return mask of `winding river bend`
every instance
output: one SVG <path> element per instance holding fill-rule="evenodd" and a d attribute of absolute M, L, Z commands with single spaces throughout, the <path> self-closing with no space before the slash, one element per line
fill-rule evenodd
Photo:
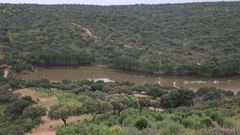
<path fill-rule="evenodd" d="M 44 79 L 48 79 L 52 81 L 58 81 L 66 79 L 71 80 L 79 80 L 90 79 L 94 80 L 115 81 L 128 81 L 137 84 L 143 84 L 147 83 L 152 84 L 159 84 L 162 86 L 168 86 L 183 87 L 191 89 L 197 89 L 201 87 L 214 87 L 226 90 L 230 90 L 235 91 L 235 92 L 240 91 L 240 77 L 234 77 L 215 79 L 207 79 L 192 77 L 169 77 L 163 76 L 157 77 L 153 77 L 137 75 L 130 74 L 121 72 L 106 70 L 100 70 L 96 68 L 89 67 L 85 67 L 83 68 L 44 68 L 37 71 L 23 74 L 16 74 L 16 79 L 31 80 Z"/>

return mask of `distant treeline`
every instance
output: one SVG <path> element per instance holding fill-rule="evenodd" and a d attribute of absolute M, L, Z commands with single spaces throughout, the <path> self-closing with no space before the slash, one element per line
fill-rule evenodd
<path fill-rule="evenodd" d="M 73 53 L 63 53 L 47 51 L 42 51 L 44 52 L 39 52 L 31 53 L 28 57 L 28 59 L 31 63 L 42 66 L 72 66 L 87 65 L 91 64 L 94 60 L 93 56 L 89 53 L 85 52 Z"/>
<path fill-rule="evenodd" d="M 226 60 L 218 62 L 206 62 L 208 63 L 202 65 L 198 63 L 189 64 L 173 65 L 175 64 L 165 63 L 160 63 L 160 61 L 154 60 L 144 62 L 140 62 L 140 61 L 136 59 L 132 59 L 129 57 L 120 57 L 113 60 L 112 67 L 117 68 L 122 70 L 135 71 L 141 71 L 156 75 L 160 74 L 173 75 L 196 75 L 208 77 L 214 77 L 212 76 L 219 77 L 237 75 L 240 73 L 240 56 L 236 56 Z"/>

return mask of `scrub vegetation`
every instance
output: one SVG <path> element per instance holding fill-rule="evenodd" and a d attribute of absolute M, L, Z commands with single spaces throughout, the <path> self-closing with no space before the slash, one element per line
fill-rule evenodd
<path fill-rule="evenodd" d="M 214 2 L 210 3 L 176 4 L 154 5 L 111 6 L 61 5 L 18 5 L 0 4 L 0 44 L 3 55 L 5 56 L 1 63 L 7 63 L 13 66 L 17 71 L 28 70 L 32 70 L 34 65 L 41 66 L 77 66 L 103 64 L 117 69 L 155 74 L 182 75 L 191 74 L 209 77 L 227 76 L 239 74 L 240 64 L 239 30 L 240 20 L 240 2 Z"/>
<path fill-rule="evenodd" d="M 214 88 L 205 87 L 195 90 L 178 87 L 164 87 L 159 84 L 150 84 L 138 85 L 128 82 L 110 82 L 87 80 L 70 80 L 54 81 L 45 79 L 37 80 L 18 80 L 14 78 L 14 72 L 32 71 L 38 66 L 42 67 L 53 66 L 99 66 L 113 68 L 126 71 L 146 73 L 153 75 L 195 75 L 207 77 L 218 77 L 239 75 L 240 71 L 240 2 L 213 2 L 207 3 L 172 4 L 156 5 L 106 6 L 68 5 L 23 5 L 0 4 L 0 135 L 21 135 L 39 130 L 45 126 L 46 130 L 41 134 L 53 133 L 59 135 L 240 135 L 240 92 L 236 92 Z"/>
<path fill-rule="evenodd" d="M 240 120 L 240 93 L 235 94 L 231 91 L 226 91 L 214 88 L 201 88 L 194 92 L 183 88 L 166 87 L 162 87 L 158 85 L 136 85 L 126 82 L 115 82 L 105 83 L 102 81 L 95 82 L 86 80 L 80 81 L 71 81 L 65 80 L 61 82 L 51 82 L 47 80 L 24 81 L 20 80 L 14 80 L 17 88 L 24 87 L 29 87 L 39 93 L 44 93 L 51 97 L 55 96 L 59 101 L 48 107 L 48 117 L 55 120 L 61 120 L 63 126 L 56 127 L 56 133 L 59 135 L 74 135 L 78 134 L 95 135 L 142 135 L 146 134 L 175 135 L 179 135 L 183 134 L 190 135 L 232 135 L 239 134 Z M 40 123 L 34 123 L 37 119 L 46 114 L 43 107 L 35 105 L 38 101 L 34 101 L 29 97 L 23 97 L 19 98 L 5 88 L 1 88 L 1 109 L 3 119 L 1 119 L 5 124 L 0 124 L 1 134 L 10 134 L 20 133 L 28 131 Z M 89 114 L 89 119 L 73 123 L 69 122 L 68 118 L 72 116 L 83 116 Z M 28 121 L 30 125 L 21 124 L 22 128 L 18 130 L 19 124 L 15 123 L 16 120 L 23 121 Z M 15 117 L 14 120 L 3 121 L 7 118 Z M 7 95 L 15 98 L 5 98 Z M 140 97 L 136 95 L 145 95 Z M 8 129 L 14 129 L 14 131 Z M 13 99 L 13 101 L 8 100 Z"/>

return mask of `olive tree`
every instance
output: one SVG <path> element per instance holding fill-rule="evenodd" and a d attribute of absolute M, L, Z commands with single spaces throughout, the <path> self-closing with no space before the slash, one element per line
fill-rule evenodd
<path fill-rule="evenodd" d="M 158 108 L 160 105 L 160 98 L 156 98 L 158 99 L 150 100 L 151 105 L 154 109 L 155 112 L 157 107 Z"/>
<path fill-rule="evenodd" d="M 30 117 L 32 121 L 35 119 L 37 119 L 41 117 L 41 116 L 45 116 L 46 114 L 46 109 L 37 105 L 34 105 L 26 107 L 23 111 L 23 117 Z"/>
<path fill-rule="evenodd" d="M 50 108 L 49 113 L 48 115 L 50 119 L 52 119 L 56 120 L 61 119 L 64 123 L 64 125 L 67 125 L 67 118 L 73 114 L 74 110 L 74 108 L 70 106 L 62 104 L 57 104 L 59 105 L 55 105 Z"/>
<path fill-rule="evenodd" d="M 181 106 L 190 106 L 194 104 L 193 101 L 193 99 L 195 96 L 194 92 L 189 90 L 185 90 L 179 89 L 180 90 L 175 90 L 171 91 L 167 94 L 163 95 L 160 100 L 160 103 L 162 107 L 169 108 L 175 108 Z"/>
<path fill-rule="evenodd" d="M 105 101 L 99 100 L 101 99 L 93 100 L 92 99 L 87 101 L 83 104 L 83 110 L 87 111 L 86 112 L 86 113 L 90 113 L 92 115 L 94 122 L 96 118 L 96 117 L 98 114 L 102 114 L 108 112 L 110 109 L 111 111 L 112 106 L 111 104 Z"/>
<path fill-rule="evenodd" d="M 6 112 L 8 112 L 8 113 L 13 115 L 15 117 L 21 116 L 23 112 L 24 109 L 29 106 L 33 104 L 32 103 L 28 101 L 22 99 L 18 99 L 20 100 L 15 101 L 12 105 L 7 108 Z"/>
<path fill-rule="evenodd" d="M 151 102 L 147 99 L 140 99 L 138 100 L 139 106 L 139 113 L 141 116 L 142 109 L 145 107 L 149 107 L 151 104 Z"/>
<path fill-rule="evenodd" d="M 113 107 L 114 114 L 116 114 L 120 115 L 120 113 L 124 110 L 129 107 L 133 107 L 137 108 L 139 106 L 138 101 L 136 98 L 130 95 L 124 94 L 112 94 L 114 95 L 110 95 L 108 98 L 109 101 Z"/>

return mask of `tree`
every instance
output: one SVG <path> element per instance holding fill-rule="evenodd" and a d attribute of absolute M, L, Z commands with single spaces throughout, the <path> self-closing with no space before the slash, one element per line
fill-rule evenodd
<path fill-rule="evenodd" d="M 89 100 L 85 102 L 83 106 L 83 110 L 87 111 L 86 112 L 91 114 L 93 118 L 93 121 L 95 121 L 96 117 L 98 114 L 102 114 L 108 112 L 112 108 L 111 104 L 105 101 L 103 101 L 98 99 L 96 100 Z"/>
<path fill-rule="evenodd" d="M 234 96 L 234 92 L 230 91 L 227 91 L 219 89 L 212 87 L 205 87 L 207 88 L 202 88 L 198 89 L 198 92 L 197 90 L 196 95 L 200 97 L 201 99 L 205 101 L 212 100 L 218 100 L 224 97 L 230 97 Z"/>
<path fill-rule="evenodd" d="M 162 96 L 160 102 L 161 106 L 165 107 L 166 108 L 173 108 L 181 106 L 188 106 L 193 105 L 193 99 L 195 96 L 194 92 L 189 90 L 185 90 L 179 89 L 181 90 L 175 90 L 171 91 L 168 93 Z"/>
<path fill-rule="evenodd" d="M 10 91 L 9 91 L 7 87 L 5 88 L 6 87 L 1 87 L 0 90 L 0 104 L 10 103 L 15 101 L 18 100 L 18 95 L 13 93 Z"/>
<path fill-rule="evenodd" d="M 112 95 L 108 97 L 109 101 L 113 107 L 114 114 L 116 114 L 120 115 L 120 113 L 124 110 L 129 107 L 138 107 L 139 105 L 137 99 L 129 95 L 125 94 L 116 94 Z"/>
<path fill-rule="evenodd" d="M 26 107 L 23 111 L 23 117 L 30 117 L 32 121 L 35 119 L 37 119 L 41 117 L 42 116 L 46 115 L 46 109 L 41 107 L 37 105 L 34 105 Z"/>
<path fill-rule="evenodd" d="M 67 125 L 67 118 L 74 113 L 74 108 L 70 106 L 62 104 L 57 104 L 59 105 L 55 105 L 50 108 L 49 113 L 48 115 L 50 119 L 52 119 L 56 120 L 61 119 L 64 123 L 64 125 Z"/>
<path fill-rule="evenodd" d="M 12 104 L 14 105 L 12 105 L 7 109 L 8 111 L 7 112 L 14 115 L 14 117 L 18 117 L 18 116 L 22 115 L 24 109 L 32 104 L 32 103 L 26 100 L 21 99 L 16 101 Z"/>
<path fill-rule="evenodd" d="M 90 86 L 90 90 L 93 91 L 98 91 L 96 90 L 101 91 L 102 91 L 104 85 L 104 81 L 103 83 L 99 82 L 97 82 L 95 83 Z"/>
<path fill-rule="evenodd" d="M 22 99 L 28 101 L 33 104 L 36 104 L 36 101 L 33 100 L 31 96 L 25 96 L 23 97 L 22 98 Z"/>
<path fill-rule="evenodd" d="M 98 99 L 102 100 L 106 99 L 106 93 L 104 93 L 100 91 L 94 91 L 96 92 L 90 91 L 86 91 L 85 94 L 86 95 L 92 98 L 93 99 Z"/>
<path fill-rule="evenodd" d="M 160 97 L 168 92 L 166 91 L 168 90 L 166 90 L 162 88 L 158 85 L 159 86 L 149 86 L 149 89 L 147 91 L 147 95 L 148 95 L 152 96 L 156 98 L 156 97 Z"/>
<path fill-rule="evenodd" d="M 113 67 L 125 70 L 131 71 L 138 70 L 140 68 L 140 64 L 138 60 L 138 59 L 131 57 L 127 55 L 122 55 L 124 56 L 120 56 L 114 59 L 112 63 L 112 65 Z"/>
<path fill-rule="evenodd" d="M 138 100 L 139 106 L 139 114 L 141 115 L 142 110 L 144 107 L 148 107 L 152 104 L 151 103 L 149 100 L 145 99 L 140 99 Z"/>
<path fill-rule="evenodd" d="M 19 88 L 19 83 L 16 79 L 12 78 L 9 79 L 9 84 L 12 89 L 13 90 L 14 90 L 18 88 Z"/>
<path fill-rule="evenodd" d="M 160 106 L 160 98 L 156 98 L 158 99 L 152 100 L 150 101 L 151 105 L 154 109 L 155 112 L 156 110 L 156 108 Z"/>
<path fill-rule="evenodd" d="M 221 100 L 223 96 L 222 95 L 219 91 L 209 91 L 208 94 L 204 95 L 202 99 L 203 101 L 216 100 Z"/>
<path fill-rule="evenodd" d="M 61 66 L 70 66 L 83 65 L 87 65 L 93 62 L 94 61 L 93 57 L 90 52 L 88 52 L 82 51 L 78 53 L 65 51 L 61 52 L 62 53 L 50 50 L 45 50 L 43 51 L 34 51 L 29 54 L 27 58 L 28 61 L 34 64 L 42 66 L 52 66 L 56 65 Z"/>

